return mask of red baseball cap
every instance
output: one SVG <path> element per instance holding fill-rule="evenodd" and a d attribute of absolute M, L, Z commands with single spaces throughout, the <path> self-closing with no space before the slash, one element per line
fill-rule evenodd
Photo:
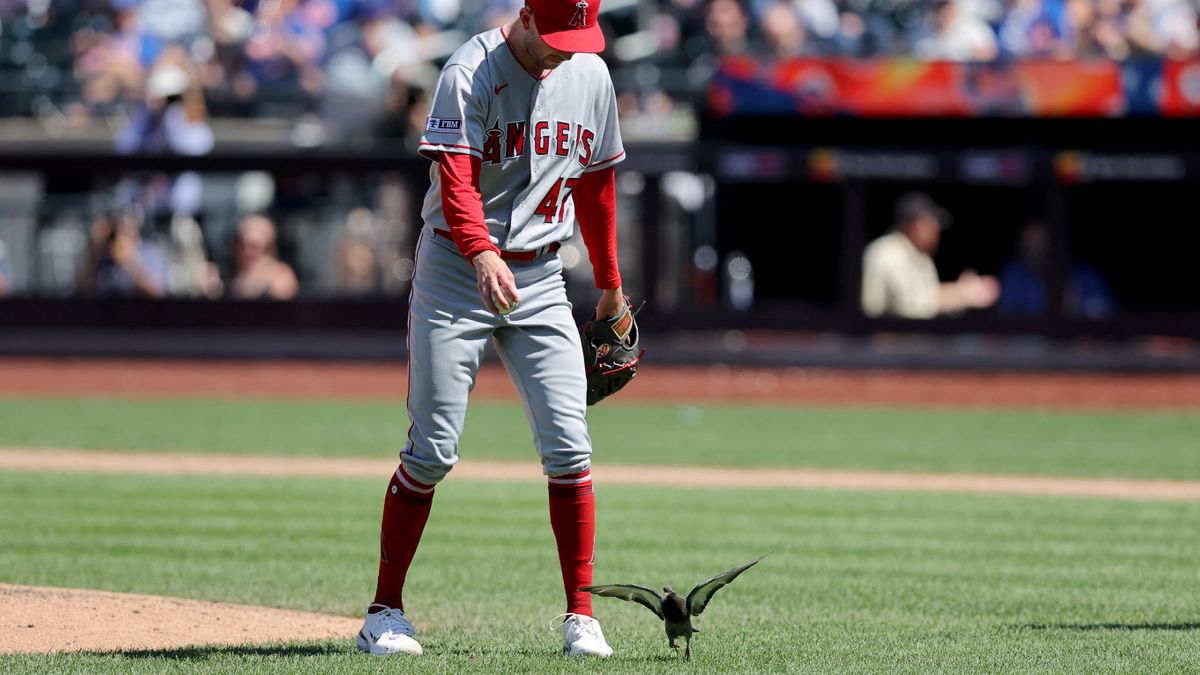
<path fill-rule="evenodd" d="M 559 51 L 575 53 L 597 53 L 603 51 L 605 44 L 604 36 L 597 22 L 600 0 L 527 0 L 527 4 L 532 11 L 540 37 L 551 47 Z"/>

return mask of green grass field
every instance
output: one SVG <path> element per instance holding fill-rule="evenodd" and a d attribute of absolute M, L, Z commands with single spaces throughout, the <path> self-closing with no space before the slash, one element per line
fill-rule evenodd
<path fill-rule="evenodd" d="M 690 664 L 673 658 L 651 613 L 633 604 L 598 598 L 596 608 L 617 655 L 606 661 L 568 661 L 557 655 L 562 640 L 545 626 L 563 604 L 543 486 L 470 483 L 452 478 L 442 485 L 406 594 L 411 615 L 421 630 L 426 656 L 398 664 L 356 654 L 350 641 L 102 654 L 0 657 L 0 672 L 466 672 L 1034 672 L 1200 672 L 1200 503 L 896 493 L 597 486 L 600 531 L 596 581 L 685 586 L 765 551 L 772 555 L 718 595 L 703 617 Z M 387 475 L 377 481 L 134 476 L 0 472 L 0 582 L 140 592 L 357 615 L 373 589 L 379 512 Z M 590 414 L 600 461 L 850 467 L 1180 478 L 1200 478 L 1200 417 L 1179 414 L 970 412 L 945 410 L 626 407 L 605 405 Z M 386 456 L 395 453 L 406 422 L 399 404 L 243 401 L 0 401 L 0 445 L 315 455 Z M 471 456 L 533 460 L 526 426 L 515 405 L 474 405 L 463 452 Z"/>
<path fill-rule="evenodd" d="M 597 580 L 688 584 L 764 551 L 772 555 L 716 597 L 702 621 L 692 664 L 672 660 L 650 612 L 617 600 L 598 600 L 597 607 L 618 655 L 604 664 L 567 663 L 555 654 L 561 642 L 544 627 L 562 602 L 542 489 L 532 485 L 480 485 L 449 481 L 441 490 L 407 595 L 426 647 L 420 671 L 463 672 L 602 670 L 631 672 L 807 670 L 872 672 L 937 670 L 1083 672 L 1114 670 L 1175 673 L 1195 668 L 1200 646 L 1200 588 L 1195 571 L 1200 505 L 933 495 L 727 490 L 603 488 Z M 0 510 L 24 515 L 0 523 L 0 567 L 7 582 L 103 588 L 356 614 L 372 590 L 380 483 L 359 481 L 269 480 L 11 474 L 0 475 Z M 174 667 L 237 671 L 375 671 L 379 662 L 353 652 L 349 642 L 250 649 L 213 649 L 109 656 L 11 657 L 0 661 L 0 669 L 112 671 Z"/>
<path fill-rule="evenodd" d="M 1156 478 L 1200 478 L 1200 415 L 1144 412 L 975 411 L 944 409 L 646 406 L 605 405 L 588 412 L 598 462 L 717 465 L 771 467 L 787 466 Z M 0 447 L 54 447 L 326 456 L 393 457 L 403 444 L 407 420 L 402 402 L 139 400 L 21 400 L 0 398 Z M 471 406 L 462 447 L 463 457 L 526 460 L 534 458 L 529 429 L 518 404 L 482 401 Z"/>

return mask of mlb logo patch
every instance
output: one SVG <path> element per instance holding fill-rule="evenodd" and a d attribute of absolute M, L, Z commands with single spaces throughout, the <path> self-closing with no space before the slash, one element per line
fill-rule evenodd
<path fill-rule="evenodd" d="M 456 132 L 460 130 L 461 126 L 461 120 L 457 119 L 452 119 L 429 117 L 427 121 L 426 130 L 430 132 Z"/>

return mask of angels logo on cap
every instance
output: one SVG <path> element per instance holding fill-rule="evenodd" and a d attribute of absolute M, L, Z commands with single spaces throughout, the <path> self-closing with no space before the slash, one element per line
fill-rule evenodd
<path fill-rule="evenodd" d="M 532 11 L 539 35 L 552 48 L 563 52 L 578 53 L 598 53 L 605 48 L 605 39 L 597 21 L 601 0 L 528 0 L 527 5 Z"/>
<path fill-rule="evenodd" d="M 582 0 L 576 3 L 576 10 L 571 19 L 569 25 L 579 28 L 586 28 L 587 24 L 586 19 L 586 11 L 588 8 L 588 3 L 586 0 Z"/>

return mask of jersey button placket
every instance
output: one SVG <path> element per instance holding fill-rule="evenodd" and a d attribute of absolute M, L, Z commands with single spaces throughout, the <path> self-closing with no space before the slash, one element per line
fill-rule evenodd
<path fill-rule="evenodd" d="M 532 181 L 536 172 L 533 169 L 538 162 L 539 156 L 537 152 L 533 151 L 536 145 L 536 139 L 535 126 L 541 119 L 541 115 L 540 94 L 542 90 L 542 85 L 539 80 L 531 87 L 530 102 L 530 107 L 533 111 L 530 115 L 530 122 L 527 126 L 529 137 L 527 140 L 528 146 L 531 150 L 530 154 L 531 180 Z"/>
<path fill-rule="evenodd" d="M 527 178 L 529 185 L 533 183 L 538 156 L 534 149 L 536 136 L 535 128 L 540 110 L 540 105 L 537 100 L 540 88 L 540 82 L 534 82 L 529 91 L 529 101 L 527 109 L 528 124 L 526 126 L 526 133 L 525 146 L 528 150 L 527 159 L 528 157 L 529 174 Z M 519 201 L 518 207 L 524 209 L 529 198 L 528 194 Z"/>

